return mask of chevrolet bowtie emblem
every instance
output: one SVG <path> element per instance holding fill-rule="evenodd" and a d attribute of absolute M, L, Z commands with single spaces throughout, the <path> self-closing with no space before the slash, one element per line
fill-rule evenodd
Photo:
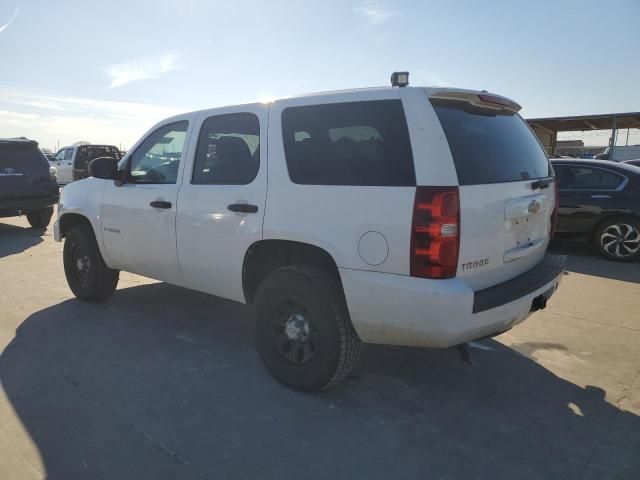
<path fill-rule="evenodd" d="M 528 213 L 533 214 L 535 214 L 540 210 L 541 206 L 539 202 L 535 200 L 533 200 L 529 203 L 528 208 Z"/>

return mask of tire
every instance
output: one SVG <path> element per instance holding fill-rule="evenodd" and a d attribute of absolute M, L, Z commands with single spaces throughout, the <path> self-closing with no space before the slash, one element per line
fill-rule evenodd
<path fill-rule="evenodd" d="M 255 320 L 254 331 L 256 347 L 266 367 L 275 378 L 293 389 L 308 392 L 322 390 L 338 383 L 346 377 L 358 361 L 361 348 L 361 342 L 351 322 L 338 278 L 315 266 L 295 265 L 280 268 L 270 273 L 259 286 L 253 303 Z"/>
<path fill-rule="evenodd" d="M 614 217 L 607 220 L 597 227 L 594 234 L 594 242 L 603 257 L 616 261 L 627 262 L 632 261 L 640 256 L 640 221 L 631 217 Z"/>
<path fill-rule="evenodd" d="M 91 225 L 81 225 L 72 229 L 67 236 L 64 246 L 63 257 L 65 274 L 69 286 L 75 296 L 82 300 L 90 302 L 101 302 L 106 300 L 116 289 L 119 278 L 119 271 L 108 268 L 105 264 L 100 252 Z"/>
<path fill-rule="evenodd" d="M 32 228 L 40 229 L 45 228 L 49 225 L 51 219 L 54 211 L 53 207 L 47 207 L 39 211 L 28 213 L 26 216 L 28 221 Z"/>

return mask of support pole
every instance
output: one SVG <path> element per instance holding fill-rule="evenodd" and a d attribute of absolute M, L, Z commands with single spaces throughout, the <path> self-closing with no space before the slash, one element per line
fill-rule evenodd
<path fill-rule="evenodd" d="M 611 160 L 613 159 L 613 155 L 615 147 L 617 131 L 617 117 L 613 116 L 612 127 L 612 132 L 610 140 L 610 150 L 608 155 L 608 159 Z"/>

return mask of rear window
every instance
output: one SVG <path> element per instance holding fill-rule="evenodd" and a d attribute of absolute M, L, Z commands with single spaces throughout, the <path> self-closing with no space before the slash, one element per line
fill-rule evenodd
<path fill-rule="evenodd" d="M 49 164 L 44 155 L 36 145 L 27 143 L 8 142 L 6 143 L 0 143 L 0 176 L 17 176 L 27 173 L 39 175 L 48 175 Z"/>
<path fill-rule="evenodd" d="M 329 104 L 286 108 L 282 114 L 282 128 L 287 167 L 292 181 L 299 184 L 324 185 L 381 186 L 416 186 L 411 146 L 404 111 L 400 100 L 383 100 Z"/>
<path fill-rule="evenodd" d="M 112 157 L 118 160 L 121 158 L 120 153 L 116 147 L 112 146 L 107 146 L 92 145 L 88 146 L 83 146 L 78 149 L 75 162 L 75 166 L 82 169 L 87 163 L 96 158 L 103 157 Z"/>
<path fill-rule="evenodd" d="M 495 112 L 475 107 L 467 103 L 442 100 L 431 101 L 442 126 L 452 154 L 460 185 L 469 185 L 511 182 L 546 177 L 551 174 L 549 163 L 546 155 L 534 134 L 523 119 L 517 114 L 505 111 Z"/>

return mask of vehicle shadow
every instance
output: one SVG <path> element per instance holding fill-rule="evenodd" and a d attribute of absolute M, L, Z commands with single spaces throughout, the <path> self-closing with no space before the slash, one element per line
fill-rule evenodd
<path fill-rule="evenodd" d="M 521 353 L 492 340 L 481 342 L 481 349 L 473 349 L 474 366 L 462 362 L 455 351 L 366 346 L 359 367 L 340 387 L 316 394 L 300 394 L 279 384 L 265 371 L 252 345 L 249 311 L 242 305 L 163 284 L 154 284 L 121 289 L 105 304 L 95 306 L 71 299 L 32 314 L 19 326 L 14 339 L 0 355 L 0 380 L 12 408 L 37 447 L 48 479 L 102 478 L 168 479 L 239 478 L 359 478 L 640 478 L 640 418 L 605 401 L 601 388 L 579 386 L 558 377 L 525 355 L 540 349 L 563 348 L 554 344 L 525 344 Z"/>
<path fill-rule="evenodd" d="M 636 283 L 640 283 L 640 258 L 630 263 L 612 261 L 601 257 L 594 247 L 583 241 L 559 238 L 552 241 L 550 248 L 553 252 L 567 255 L 567 270 L 573 272 L 623 281 Z"/>
<path fill-rule="evenodd" d="M 42 242 L 42 237 L 47 229 L 36 229 L 8 224 L 0 223 L 0 258 L 22 252 Z"/>

